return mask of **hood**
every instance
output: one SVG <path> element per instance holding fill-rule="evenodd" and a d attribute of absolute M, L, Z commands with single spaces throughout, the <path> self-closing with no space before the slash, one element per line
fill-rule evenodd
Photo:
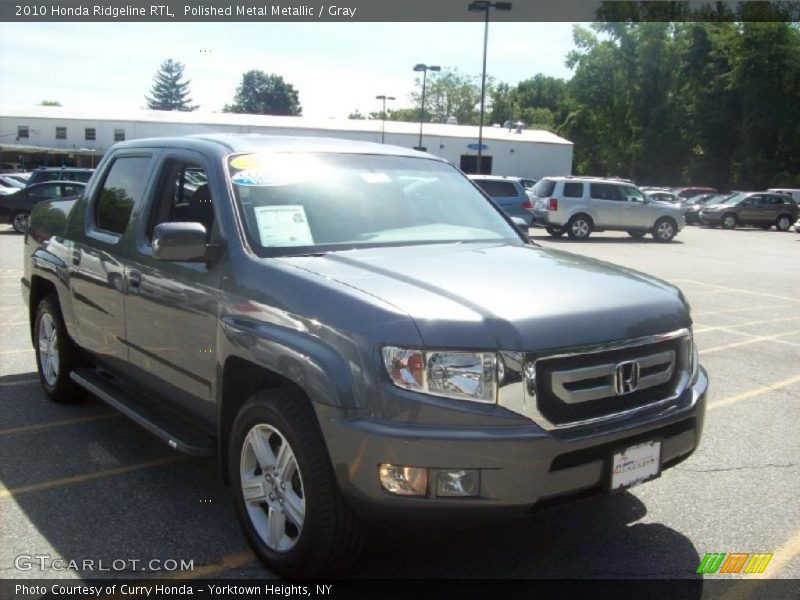
<path fill-rule="evenodd" d="M 426 347 L 477 348 L 533 351 L 626 339 L 661 333 L 689 326 L 688 310 L 678 289 L 657 279 L 626 269 L 564 252 L 523 245 L 495 244 L 438 244 L 417 246 L 367 249 L 329 253 L 321 256 L 285 257 L 281 261 L 360 290 L 395 306 L 413 319 Z"/>

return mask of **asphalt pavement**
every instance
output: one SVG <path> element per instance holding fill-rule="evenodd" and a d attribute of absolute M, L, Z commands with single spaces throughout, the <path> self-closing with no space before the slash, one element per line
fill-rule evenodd
<path fill-rule="evenodd" d="M 712 552 L 773 552 L 764 576 L 800 579 L 800 234 L 748 229 L 730 231 L 688 227 L 670 244 L 634 240 L 623 234 L 602 233 L 582 242 L 551 238 L 541 230 L 532 230 L 535 242 L 631 267 L 679 285 L 691 305 L 701 362 L 710 375 L 711 389 L 704 435 L 698 452 L 659 479 L 626 492 L 519 519 L 466 527 L 426 527 L 377 530 L 350 577 L 510 578 L 553 577 L 649 577 L 692 578 L 704 554 Z M 182 578 L 274 577 L 254 559 L 238 526 L 229 492 L 221 482 L 216 462 L 183 457 L 96 399 L 72 407 L 50 404 L 38 384 L 26 309 L 21 300 L 22 237 L 0 225 L 0 578 L 127 577 L 138 574 L 138 567 L 119 571 L 27 569 L 19 557 L 42 555 L 76 561 L 93 560 L 109 565 L 120 558 L 171 567 L 169 560 L 192 561 L 193 568 L 178 570 Z M 704 575 L 708 578 L 745 579 L 744 575 Z M 728 597 L 741 597 L 735 586 Z M 543 288 L 558 282 L 540 281 Z"/>

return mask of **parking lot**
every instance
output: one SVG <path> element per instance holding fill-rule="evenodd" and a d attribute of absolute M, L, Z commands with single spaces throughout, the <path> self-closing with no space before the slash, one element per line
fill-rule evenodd
<path fill-rule="evenodd" d="M 655 481 L 624 493 L 517 520 L 456 529 L 422 527 L 378 534 L 350 576 L 363 577 L 502 578 L 555 577 L 693 577 L 702 557 L 709 552 L 773 552 L 765 577 L 800 578 L 800 258 L 800 234 L 748 229 L 730 231 L 688 227 L 670 244 L 634 240 L 623 234 L 601 233 L 583 242 L 551 238 L 542 230 L 533 230 L 533 239 L 545 246 L 579 253 L 647 272 L 680 286 L 691 305 L 701 360 L 711 379 L 711 389 L 703 441 L 696 454 Z M 3 578 L 131 576 L 135 573 L 16 570 L 15 556 L 46 555 L 68 559 L 111 562 L 117 559 L 193 561 L 193 570 L 180 571 L 182 577 L 271 577 L 248 549 L 214 460 L 186 459 L 97 400 L 67 407 L 49 403 L 38 385 L 26 311 L 20 296 L 22 238 L 3 225 L 0 229 L 0 517 L 0 574 Z M 541 281 L 541 286 L 559 285 L 557 281 Z"/>

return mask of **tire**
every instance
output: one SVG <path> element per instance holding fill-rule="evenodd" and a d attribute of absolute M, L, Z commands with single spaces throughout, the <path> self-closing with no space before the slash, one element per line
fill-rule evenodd
<path fill-rule="evenodd" d="M 677 234 L 677 224 L 670 218 L 662 217 L 656 221 L 652 231 L 653 238 L 657 241 L 663 243 L 671 242 Z"/>
<path fill-rule="evenodd" d="M 23 210 L 21 210 L 14 213 L 11 218 L 11 223 L 14 230 L 18 233 L 24 234 L 26 232 L 30 215 L 30 212 Z"/>
<path fill-rule="evenodd" d="M 777 230 L 782 232 L 789 231 L 792 225 L 792 218 L 788 215 L 780 215 L 776 221 L 775 225 Z"/>
<path fill-rule="evenodd" d="M 643 239 L 645 237 L 646 233 L 647 232 L 637 231 L 627 231 L 628 235 L 633 238 L 637 240 Z"/>
<path fill-rule="evenodd" d="M 572 217 L 567 224 L 567 233 L 570 238 L 580 240 L 587 239 L 591 234 L 593 227 L 591 219 L 587 216 L 582 214 L 579 214 Z"/>
<path fill-rule="evenodd" d="M 71 403 L 84 399 L 84 393 L 70 378 L 70 373 L 78 364 L 77 350 L 66 332 L 57 298 L 53 293 L 41 299 L 36 309 L 34 325 L 34 344 L 37 368 L 41 384 L 49 398 L 55 403 Z"/>
<path fill-rule="evenodd" d="M 282 576 L 308 578 L 325 576 L 343 569 L 350 560 L 356 559 L 363 541 L 363 525 L 341 495 L 315 414 L 303 394 L 287 387 L 259 392 L 240 409 L 233 426 L 228 449 L 228 463 L 238 517 L 250 544 L 261 560 L 271 569 Z M 287 457 L 284 469 L 277 469 L 279 457 Z M 251 493 L 246 501 L 243 482 L 248 483 Z M 269 531 L 274 523 L 274 534 Z"/>
<path fill-rule="evenodd" d="M 556 227 L 548 226 L 546 229 L 547 233 L 553 237 L 557 238 L 561 237 L 565 233 L 564 229 L 560 227 Z"/>
<path fill-rule="evenodd" d="M 728 214 L 723 215 L 721 219 L 721 223 L 723 228 L 728 229 L 734 229 L 738 224 L 738 220 L 735 214 L 731 213 L 726 213 Z"/>

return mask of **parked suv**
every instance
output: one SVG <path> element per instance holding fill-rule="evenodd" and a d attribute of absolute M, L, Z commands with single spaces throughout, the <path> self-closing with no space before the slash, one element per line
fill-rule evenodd
<path fill-rule="evenodd" d="M 669 243 L 685 224 L 680 206 L 651 201 L 634 185 L 620 180 L 583 177 L 549 177 L 540 180 L 533 189 L 534 198 L 533 223 L 544 226 L 550 235 L 558 237 L 566 232 L 572 239 L 586 239 L 593 231 L 614 230 L 627 231 L 633 238 L 641 238 L 650 232 L 657 241 Z"/>
<path fill-rule="evenodd" d="M 524 184 L 526 180 L 516 177 L 495 176 L 487 175 L 468 175 L 469 178 L 510 216 L 523 219 L 529 227 L 532 223 L 532 201 Z"/>
<path fill-rule="evenodd" d="M 61 180 L 72 181 L 84 183 L 88 182 L 94 170 L 87 168 L 59 167 L 40 167 L 32 172 L 31 176 L 28 180 L 27 185 L 31 185 L 48 181 Z"/>
<path fill-rule="evenodd" d="M 719 204 L 706 204 L 699 213 L 700 223 L 714 227 L 720 225 L 727 229 L 733 229 L 738 226 L 745 225 L 759 226 L 766 230 L 774 226 L 780 231 L 788 231 L 798 216 L 798 206 L 789 196 L 767 192 L 752 192 L 732 195 Z"/>
<path fill-rule="evenodd" d="M 522 515 L 590 495 L 616 492 L 649 480 L 690 456 L 701 440 L 708 382 L 698 360 L 689 308 L 680 289 L 655 278 L 595 260 L 535 246 L 513 226 L 512 220 L 446 161 L 415 150 L 346 140 L 222 134 L 126 141 L 110 149 L 82 196 L 36 207 L 25 240 L 23 294 L 29 310 L 31 339 L 42 389 L 54 402 L 72 402 L 88 392 L 108 403 L 177 450 L 200 456 L 218 455 L 245 534 L 260 558 L 281 576 L 321 576 L 356 558 L 364 527 L 370 522 L 402 524 L 412 517 L 434 520 Z M 187 195 L 188 171 L 206 182 Z M 60 446 L 41 447 L 42 455 L 59 453 Z M 190 518 L 175 526 L 196 527 Z"/>

